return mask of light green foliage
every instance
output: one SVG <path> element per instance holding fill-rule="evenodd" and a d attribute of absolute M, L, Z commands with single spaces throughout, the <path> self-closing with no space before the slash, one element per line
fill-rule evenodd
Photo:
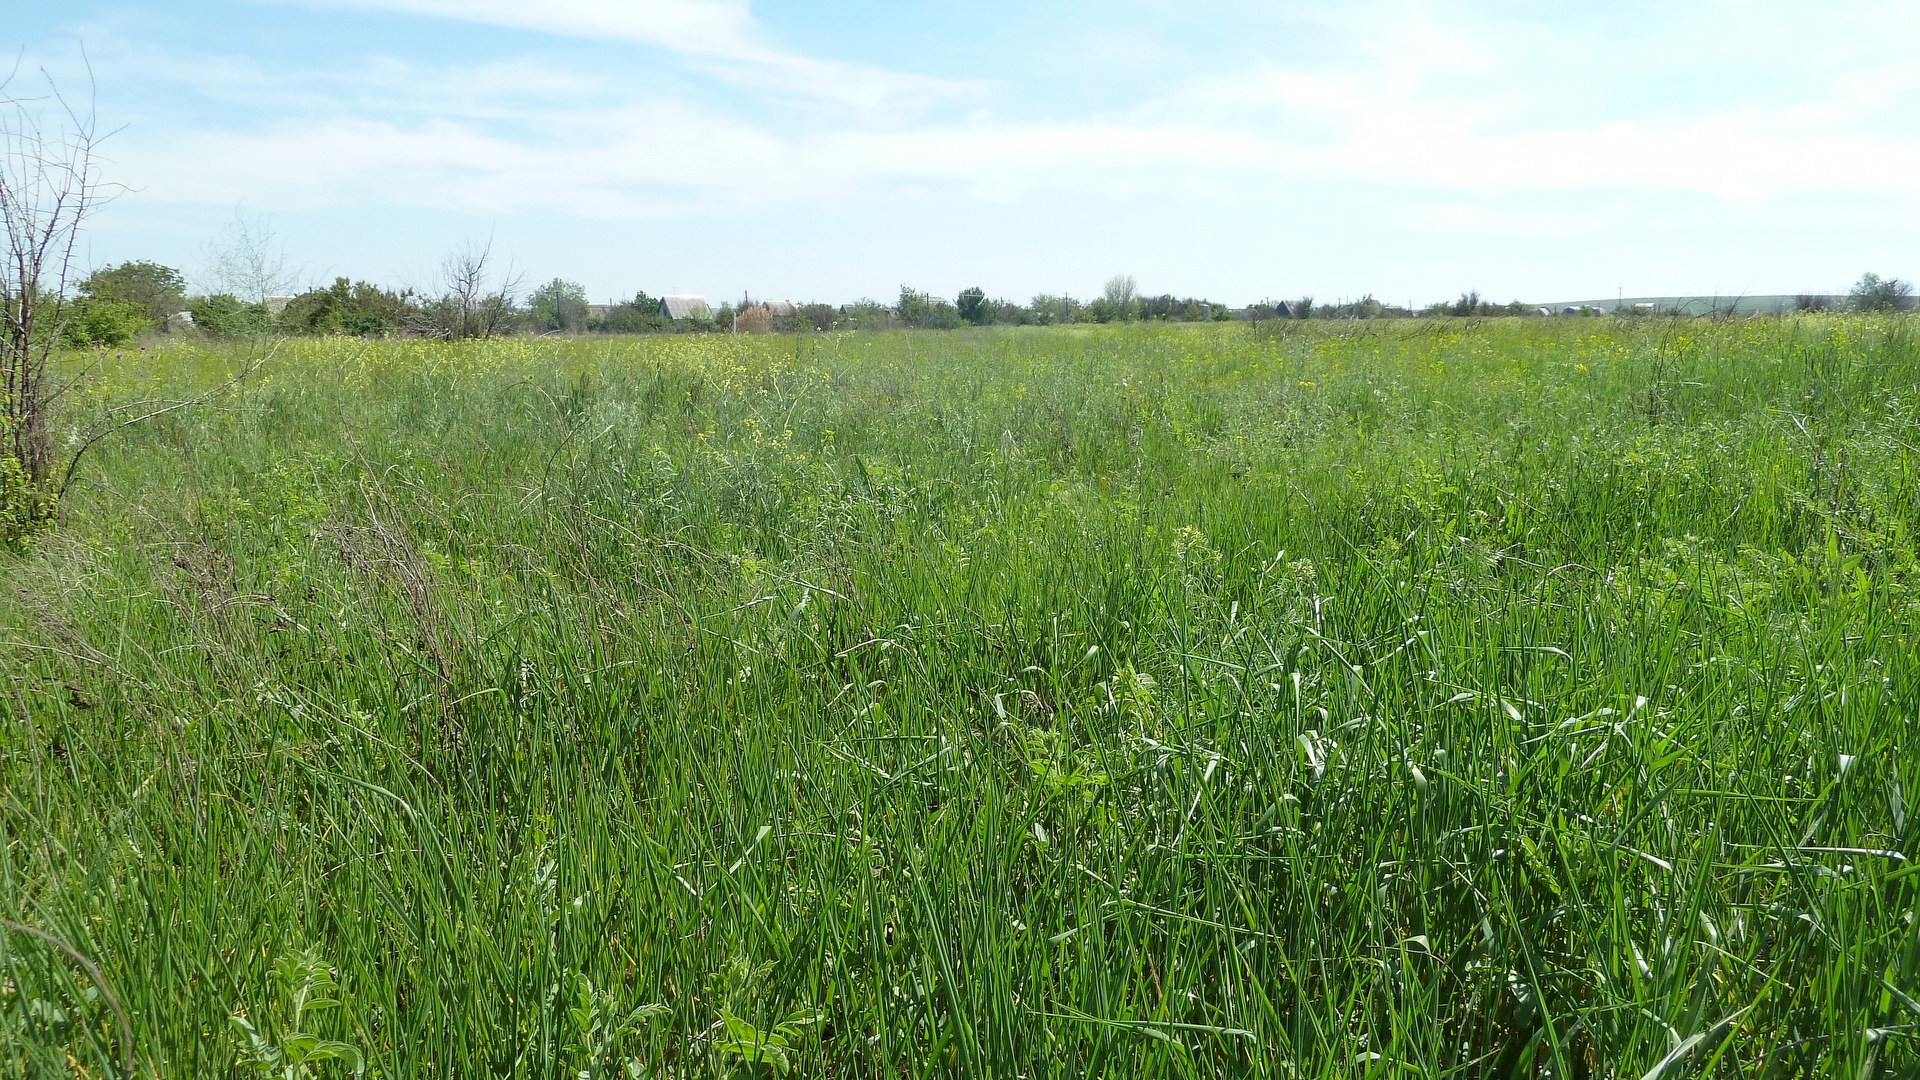
<path fill-rule="evenodd" d="M 0 454 L 0 551 L 22 552 L 41 534 L 51 527 L 58 503 L 53 494 L 40 485 L 34 484 L 19 460 L 11 455 Z M 5 437 L 4 427 L 0 427 L 0 439 Z"/>
<path fill-rule="evenodd" d="M 276 999 L 259 1020 L 237 1011 L 228 1020 L 241 1044 L 237 1064 L 266 1080 L 306 1080 L 329 1075 L 330 1062 L 336 1064 L 338 1072 L 364 1073 L 364 1060 L 359 1050 L 349 1043 L 327 1039 L 308 1030 L 317 1015 L 342 1004 L 331 996 L 339 990 L 332 966 L 321 958 L 316 947 L 276 957 L 269 974 Z"/>
<path fill-rule="evenodd" d="M 272 330 L 273 321 L 270 312 L 263 303 L 247 303 L 229 294 L 216 294 L 193 299 L 188 306 L 195 328 L 212 336 L 235 338 L 264 335 Z"/>
<path fill-rule="evenodd" d="M 555 278 L 533 292 L 528 301 L 528 315 L 535 331 L 545 333 L 580 333 L 587 328 L 589 307 L 584 288 L 577 283 Z"/>
<path fill-rule="evenodd" d="M 96 270 L 76 286 L 84 299 L 100 305 L 119 304 L 129 305 L 140 313 L 145 324 L 160 326 L 172 315 L 186 309 L 185 280 L 178 270 L 149 261 L 138 260 Z"/>
<path fill-rule="evenodd" d="M 963 289 L 956 297 L 955 306 L 960 319 L 969 324 L 982 325 L 993 321 L 994 311 L 983 290 L 976 286 Z"/>
<path fill-rule="evenodd" d="M 110 347 L 124 345 L 137 335 L 155 324 L 142 306 L 131 302 L 80 297 L 72 302 L 64 314 L 65 318 L 60 327 L 60 336 L 64 343 L 74 348 L 93 345 Z"/>
<path fill-rule="evenodd" d="M 776 965 L 770 961 L 755 965 L 743 955 L 737 955 L 709 980 L 713 998 L 718 1005 L 719 1019 L 713 1029 L 712 1048 L 723 1070 L 731 1065 L 764 1066 L 782 1077 L 792 1071 L 794 1060 L 811 1028 L 821 1022 L 820 1014 L 802 1008 L 775 1022 L 743 1019 L 741 1013 L 754 1017 L 764 1008 L 766 984 Z"/>
<path fill-rule="evenodd" d="M 1608 319 L 1089 325 L 902 333 L 436 343 L 297 338 L 222 404 L 132 429 L 90 456 L 55 538 L 0 567 L 0 914 L 59 932 L 97 960 L 132 1014 L 139 1059 L 164 1077 L 289 1068 L 284 1032 L 327 1031 L 382 1075 L 1440 1077 L 1909 1076 L 1920 1070 L 1914 819 L 1920 698 L 1920 338 L 1902 316 L 1737 322 Z M 232 370 L 218 345 L 104 359 L 83 408 L 183 397 Z M 339 980 L 289 1019 L 320 947 Z"/>
<path fill-rule="evenodd" d="M 962 315 L 953 305 L 907 286 L 903 285 L 893 313 L 902 325 L 926 329 L 953 329 L 962 325 Z"/>
<path fill-rule="evenodd" d="M 313 289 L 292 298 L 276 319 L 279 328 L 292 333 L 324 335 L 382 336 L 416 324 L 422 314 L 415 296 L 394 293 L 367 282 L 338 277 L 327 288 Z"/>
<path fill-rule="evenodd" d="M 594 1080 L 601 1077 L 621 1078 L 646 1075 L 644 1064 L 627 1052 L 628 1045 L 648 1021 L 671 1012 L 666 1006 L 657 1003 L 645 1004 L 626 1010 L 612 990 L 596 988 L 588 976 L 577 973 L 567 1014 L 572 1026 L 567 1050 L 573 1057 L 574 1076 L 579 1080 Z"/>

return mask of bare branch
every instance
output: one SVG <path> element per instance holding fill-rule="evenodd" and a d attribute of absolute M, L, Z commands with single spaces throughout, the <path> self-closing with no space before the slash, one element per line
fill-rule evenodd
<path fill-rule="evenodd" d="M 108 425 L 86 437 L 69 460 L 61 482 L 56 490 L 56 497 L 63 497 L 74 481 L 77 469 L 86 452 L 99 442 L 123 430 L 170 413 L 202 404 L 212 400 L 257 372 L 279 349 L 275 346 L 224 382 L 192 398 L 172 401 L 136 417 Z"/>
<path fill-rule="evenodd" d="M 284 242 L 274 231 L 267 215 L 249 215 L 236 206 L 233 219 L 207 247 L 205 255 L 209 278 L 219 288 L 249 303 L 264 303 L 269 296 L 284 295 L 294 288 L 299 272 L 291 267 Z"/>
<path fill-rule="evenodd" d="M 117 189 L 103 183 L 97 169 L 98 130 L 90 65 L 84 106 L 68 99 L 44 70 L 39 72 L 47 87 L 39 96 L 16 92 L 19 64 L 0 86 L 0 233 L 0 375 L 0 453 L 18 463 L 32 499 L 48 493 L 54 462 L 46 387 L 47 366 L 69 315 L 65 298 L 81 228 L 91 213 Z"/>
<path fill-rule="evenodd" d="M 443 258 L 441 268 L 440 297 L 425 304 L 422 331 L 431 336 L 453 339 L 490 338 L 505 331 L 517 313 L 516 303 L 525 277 L 511 262 L 495 279 L 491 235 L 482 242 L 468 242 Z"/>

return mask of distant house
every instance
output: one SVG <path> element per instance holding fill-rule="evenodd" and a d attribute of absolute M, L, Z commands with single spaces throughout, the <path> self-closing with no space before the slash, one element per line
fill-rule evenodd
<path fill-rule="evenodd" d="M 786 330 L 799 316 L 799 308 L 795 302 L 784 300 L 768 300 L 761 305 L 767 310 L 775 330 Z"/>
<path fill-rule="evenodd" d="M 1551 308 L 1545 307 L 1536 307 L 1535 314 L 1540 317 L 1550 317 L 1554 314 Z"/>
<path fill-rule="evenodd" d="M 705 297 L 696 295 L 669 295 L 661 298 L 659 314 L 673 322 L 677 323 L 690 319 L 711 320 L 714 314 Z"/>

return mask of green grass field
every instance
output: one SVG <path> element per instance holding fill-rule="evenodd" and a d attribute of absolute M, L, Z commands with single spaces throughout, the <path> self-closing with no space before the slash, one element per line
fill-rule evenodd
<path fill-rule="evenodd" d="M 28 555 L 0 557 L 0 917 L 50 933 L 92 960 L 128 1016 L 139 1076 L 345 1076 L 428 1077 L 722 1076 L 1897 1077 L 1920 1071 L 1916 719 L 1920 698 L 1920 323 L 1830 318 L 1725 322 L 1570 320 L 1166 327 L 438 345 L 291 340 L 219 403 L 144 425 L 90 454 L 61 530 Z M 6 1075 L 117 1075 L 123 1049 L 110 1000 L 63 951 L 18 930 L 0 935 L 0 1038 Z M 216 384 L 246 358 L 181 346 L 106 362 L 75 416 Z"/>

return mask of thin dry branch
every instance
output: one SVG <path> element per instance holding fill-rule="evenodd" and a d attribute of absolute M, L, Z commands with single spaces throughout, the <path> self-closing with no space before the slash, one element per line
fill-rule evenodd
<path fill-rule="evenodd" d="M 18 60 L 0 85 L 0 241 L 0 399 L 0 453 L 18 462 L 30 492 L 48 493 L 55 464 L 46 381 L 49 361 L 70 313 L 65 298 L 81 228 L 91 213 L 120 190 L 100 180 L 96 153 L 104 136 L 98 131 L 93 73 L 87 68 L 87 96 L 84 108 L 67 98 L 43 68 L 46 91 L 35 97 L 14 92 L 21 68 Z"/>
<path fill-rule="evenodd" d="M 62 480 L 56 491 L 56 495 L 63 498 L 75 478 L 77 469 L 86 452 L 99 442 L 123 430 L 173 412 L 203 404 L 217 397 L 257 372 L 279 349 L 275 346 L 224 382 L 192 398 L 172 401 L 136 417 L 114 423 L 88 436 L 74 452 L 68 463 Z"/>

